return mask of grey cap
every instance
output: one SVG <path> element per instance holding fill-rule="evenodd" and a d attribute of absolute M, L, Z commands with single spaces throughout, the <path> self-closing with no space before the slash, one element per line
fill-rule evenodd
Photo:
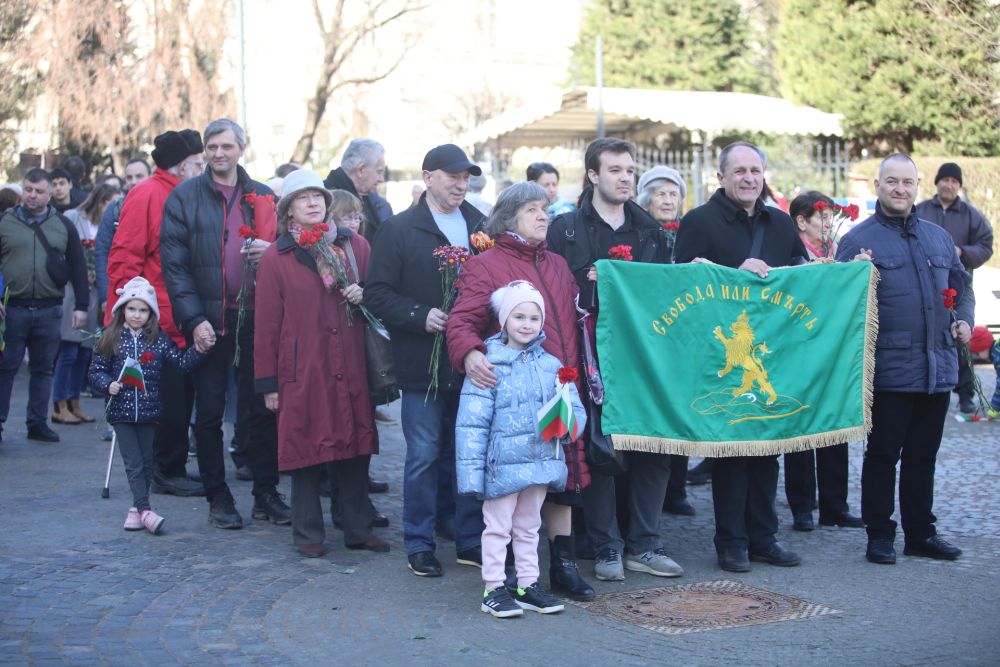
<path fill-rule="evenodd" d="M 679 186 L 681 201 L 686 198 L 687 189 L 686 182 L 677 170 L 664 166 L 656 166 L 646 171 L 641 177 L 638 184 L 637 192 L 641 192 L 651 183 L 657 180 L 668 180 Z"/>

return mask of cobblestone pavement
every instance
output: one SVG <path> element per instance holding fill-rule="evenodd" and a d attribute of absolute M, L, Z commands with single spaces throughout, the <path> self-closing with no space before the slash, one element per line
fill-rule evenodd
<path fill-rule="evenodd" d="M 940 532 L 966 550 L 959 562 L 946 563 L 902 556 L 902 539 L 896 540 L 900 555 L 897 566 L 875 566 L 864 561 L 864 531 L 824 528 L 808 534 L 790 531 L 791 517 L 780 490 L 781 542 L 803 554 L 803 566 L 787 569 L 758 564 L 745 576 L 720 572 L 714 561 L 710 486 L 690 488 L 695 518 L 664 516 L 661 525 L 669 553 L 687 569 L 683 578 L 670 581 L 630 572 L 625 583 L 594 582 L 599 593 L 729 579 L 839 610 L 835 615 L 669 637 L 570 605 L 562 615 L 499 621 L 479 612 L 479 571 L 455 564 L 452 543 L 437 548 L 446 570 L 442 579 L 420 579 L 407 572 L 400 530 L 403 442 L 399 426 L 381 426 L 383 454 L 372 464 L 377 476 L 391 482 L 389 494 L 372 497 L 393 523 L 380 533 L 392 543 L 391 554 L 347 552 L 331 528 L 329 553 L 321 559 L 302 559 L 292 549 L 289 529 L 250 519 L 250 483 L 229 480 L 247 525 L 242 531 L 221 531 L 208 526 L 205 499 L 153 496 L 154 507 L 167 518 L 163 536 L 123 532 L 121 525 L 131 500 L 119 460 L 111 477 L 111 499 L 100 499 L 108 445 L 100 440 L 101 425 L 58 427 L 61 444 L 27 442 L 22 421 L 26 387 L 22 370 L 0 454 L 0 664 L 222 665 L 373 664 L 521 664 L 794 665 L 995 665 L 1000 651 L 1000 572 L 1000 514 L 994 506 L 1000 492 L 1000 422 L 959 424 L 949 417 L 938 466 L 936 504 Z M 858 510 L 861 445 L 851 445 L 851 505 Z M 97 400 L 83 401 L 91 414 L 102 411 Z M 580 561 L 584 573 L 593 582 L 591 563 Z M 980 374 L 992 391 L 992 373 Z"/>

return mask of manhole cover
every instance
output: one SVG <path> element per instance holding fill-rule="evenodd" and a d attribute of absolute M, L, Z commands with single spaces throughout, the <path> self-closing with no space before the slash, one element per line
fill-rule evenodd
<path fill-rule="evenodd" d="M 716 581 L 660 588 L 637 590 L 601 595 L 595 601 L 577 604 L 587 610 L 665 634 L 680 634 L 790 620 L 837 613 L 836 610 L 801 599 L 729 581 Z"/>

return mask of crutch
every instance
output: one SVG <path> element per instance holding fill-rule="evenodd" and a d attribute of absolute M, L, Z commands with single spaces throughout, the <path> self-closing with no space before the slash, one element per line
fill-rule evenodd
<path fill-rule="evenodd" d="M 113 435 L 110 447 L 104 486 L 101 492 L 101 497 L 106 499 L 109 498 L 109 485 L 112 465 L 116 446 L 117 434 L 113 430 Z"/>

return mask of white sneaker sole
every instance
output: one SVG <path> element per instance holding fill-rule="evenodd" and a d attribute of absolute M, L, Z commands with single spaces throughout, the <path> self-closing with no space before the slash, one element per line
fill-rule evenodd
<path fill-rule="evenodd" d="M 498 611 L 491 608 L 485 604 L 481 604 L 481 611 L 489 614 L 497 618 L 506 618 L 523 616 L 523 609 L 519 609 L 506 611 Z"/>
<path fill-rule="evenodd" d="M 599 573 L 595 570 L 595 574 L 594 575 L 597 580 L 604 581 L 609 581 L 616 582 L 625 581 L 624 572 L 620 575 L 603 575 Z"/>
<path fill-rule="evenodd" d="M 555 605 L 548 607 L 540 607 L 524 602 L 517 600 L 514 602 L 524 610 L 533 611 L 542 614 L 552 614 L 561 612 L 564 610 L 565 606 L 561 604 Z"/>
<path fill-rule="evenodd" d="M 647 573 L 656 576 L 670 578 L 675 578 L 683 575 L 683 570 L 671 572 L 665 572 L 657 570 L 640 562 L 633 561 L 625 559 L 624 564 L 624 568 L 631 571 Z"/>

